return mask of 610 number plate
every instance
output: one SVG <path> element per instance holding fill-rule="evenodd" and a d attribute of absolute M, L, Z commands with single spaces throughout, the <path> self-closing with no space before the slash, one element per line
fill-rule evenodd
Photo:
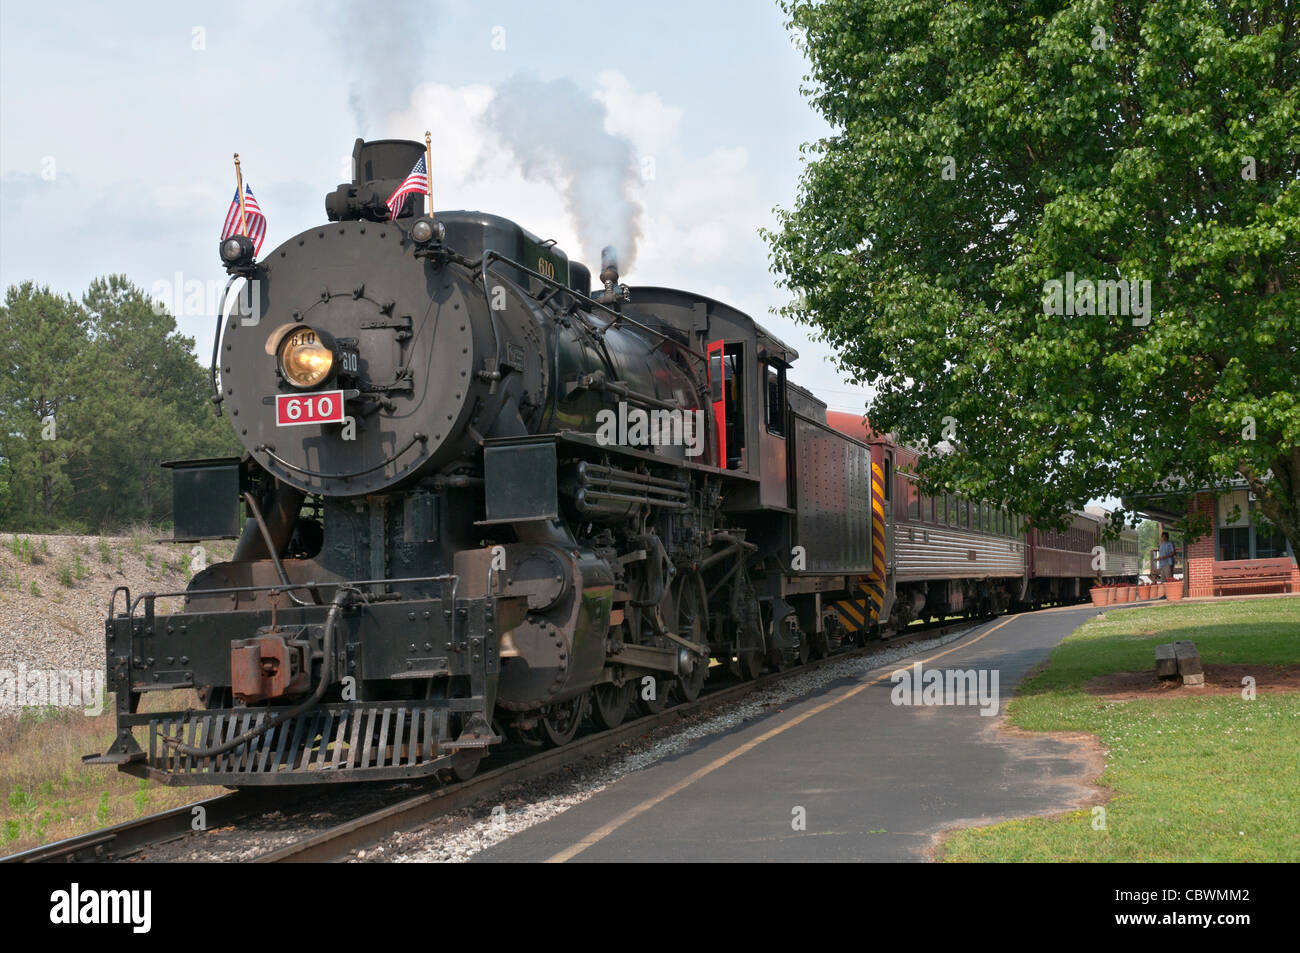
<path fill-rule="evenodd" d="M 277 426 L 330 423 L 341 423 L 344 419 L 344 400 L 343 391 L 337 390 L 308 394 L 280 394 L 276 398 Z"/>

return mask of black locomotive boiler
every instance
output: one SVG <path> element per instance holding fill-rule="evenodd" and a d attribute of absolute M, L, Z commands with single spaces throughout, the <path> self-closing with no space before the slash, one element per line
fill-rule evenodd
<path fill-rule="evenodd" d="M 327 220 L 254 260 L 251 242 L 236 236 L 219 249 L 231 279 L 256 286 L 219 319 L 213 364 L 214 399 L 247 450 L 241 458 L 173 462 L 176 540 L 238 539 L 232 559 L 197 572 L 184 594 L 114 592 L 106 627 L 109 688 L 115 692 L 118 735 L 108 752 L 88 759 L 173 784 L 255 785 L 398 778 L 441 772 L 466 777 L 505 735 L 536 745 L 563 744 L 587 718 L 599 728 L 618 724 L 633 705 L 646 712 L 698 695 L 714 658 L 744 678 L 833 648 L 834 604 L 873 577 L 872 448 L 826 426 L 826 405 L 786 379 L 796 353 L 739 311 L 718 301 L 674 289 L 622 286 L 613 254 L 603 262 L 594 294 L 588 269 L 508 220 L 480 212 L 427 212 L 416 195 L 391 222 L 383 202 L 424 149 L 418 142 L 356 141 L 353 178 L 326 197 Z M 139 703 L 149 692 L 195 689 L 203 707 L 161 712 Z M 182 611 L 163 614 L 158 599 L 183 596 Z"/>

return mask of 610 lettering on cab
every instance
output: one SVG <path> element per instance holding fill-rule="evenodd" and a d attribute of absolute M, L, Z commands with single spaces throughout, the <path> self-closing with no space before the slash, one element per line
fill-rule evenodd
<path fill-rule="evenodd" d="M 344 422 L 344 397 L 342 389 L 305 395 L 283 394 L 276 396 L 277 426 L 285 426 L 306 424 L 339 423 Z"/>

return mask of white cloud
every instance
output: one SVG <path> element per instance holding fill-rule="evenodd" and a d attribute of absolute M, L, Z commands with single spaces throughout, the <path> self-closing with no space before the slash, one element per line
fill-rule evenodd
<path fill-rule="evenodd" d="M 655 92 L 636 92 L 623 74 L 615 70 L 604 70 L 596 75 L 597 89 L 593 96 L 607 108 L 605 127 L 608 132 L 628 138 L 641 156 L 656 156 L 676 142 L 679 123 L 684 113 L 682 109 L 666 105 Z"/>

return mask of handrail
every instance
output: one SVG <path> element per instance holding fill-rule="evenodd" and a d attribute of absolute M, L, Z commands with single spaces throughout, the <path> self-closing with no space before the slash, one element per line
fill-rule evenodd
<path fill-rule="evenodd" d="M 527 267 L 494 250 L 484 251 L 482 271 L 486 296 L 486 274 L 490 259 L 508 264 L 553 287 L 560 291 L 569 293 L 576 299 L 580 299 L 584 305 L 589 305 L 607 313 L 612 319 L 608 327 L 612 327 L 619 323 L 627 323 L 674 345 L 707 365 L 707 356 L 682 343 L 666 333 L 637 321 L 570 287 L 551 277 L 546 276 Z"/>

